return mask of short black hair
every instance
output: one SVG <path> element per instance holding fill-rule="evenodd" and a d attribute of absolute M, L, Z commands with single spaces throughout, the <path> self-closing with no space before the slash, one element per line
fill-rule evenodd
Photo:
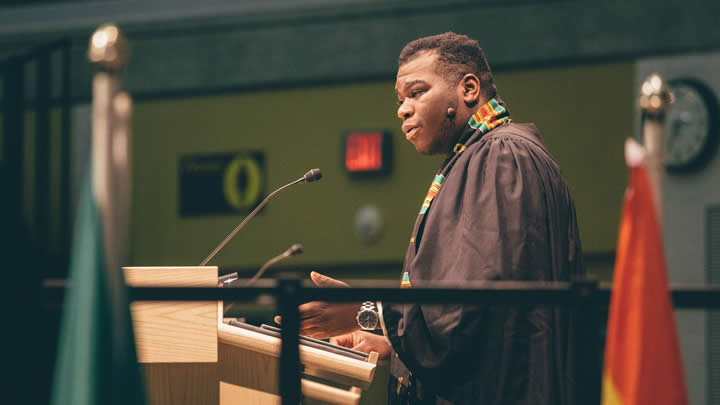
<path fill-rule="evenodd" d="M 483 50 L 476 41 L 465 35 L 456 34 L 451 32 L 420 38 L 408 43 L 402 50 L 398 59 L 398 67 L 427 52 L 437 52 L 440 64 L 437 68 L 439 73 L 444 76 L 449 83 L 455 84 L 459 82 L 465 74 L 474 73 L 480 80 L 481 89 L 486 97 L 491 98 L 496 96 L 496 89 L 490 67 Z"/>

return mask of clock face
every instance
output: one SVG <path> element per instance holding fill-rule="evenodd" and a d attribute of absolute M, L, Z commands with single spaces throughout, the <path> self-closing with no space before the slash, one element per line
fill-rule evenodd
<path fill-rule="evenodd" d="M 716 99 L 712 90 L 700 82 L 691 80 L 679 80 L 669 82 L 674 95 L 674 102 L 667 114 L 665 125 L 665 140 L 666 166 L 669 171 L 683 171 L 698 168 L 709 158 L 718 135 L 716 121 L 718 112 Z"/>

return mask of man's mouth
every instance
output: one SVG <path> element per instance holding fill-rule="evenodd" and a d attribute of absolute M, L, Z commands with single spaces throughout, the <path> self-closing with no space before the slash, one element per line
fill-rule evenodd
<path fill-rule="evenodd" d="M 413 127 L 407 132 L 406 133 L 406 139 L 409 140 L 415 135 L 418 129 L 418 127 Z"/>

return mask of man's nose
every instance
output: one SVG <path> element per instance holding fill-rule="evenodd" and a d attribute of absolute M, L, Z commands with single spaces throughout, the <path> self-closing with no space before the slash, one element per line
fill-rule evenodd
<path fill-rule="evenodd" d="M 399 106 L 399 107 L 397 111 L 397 115 L 399 119 L 403 120 L 403 121 L 413 115 L 413 110 L 409 102 L 405 101 Z"/>

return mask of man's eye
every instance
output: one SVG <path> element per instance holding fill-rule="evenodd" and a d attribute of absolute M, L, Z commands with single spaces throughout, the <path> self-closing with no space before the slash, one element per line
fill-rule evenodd
<path fill-rule="evenodd" d="M 424 92 L 424 90 L 413 90 L 411 93 L 411 97 L 413 97 L 413 98 L 418 96 Z"/>
<path fill-rule="evenodd" d="M 403 104 L 404 100 L 397 100 L 398 107 L 399 106 L 401 106 Z"/>

